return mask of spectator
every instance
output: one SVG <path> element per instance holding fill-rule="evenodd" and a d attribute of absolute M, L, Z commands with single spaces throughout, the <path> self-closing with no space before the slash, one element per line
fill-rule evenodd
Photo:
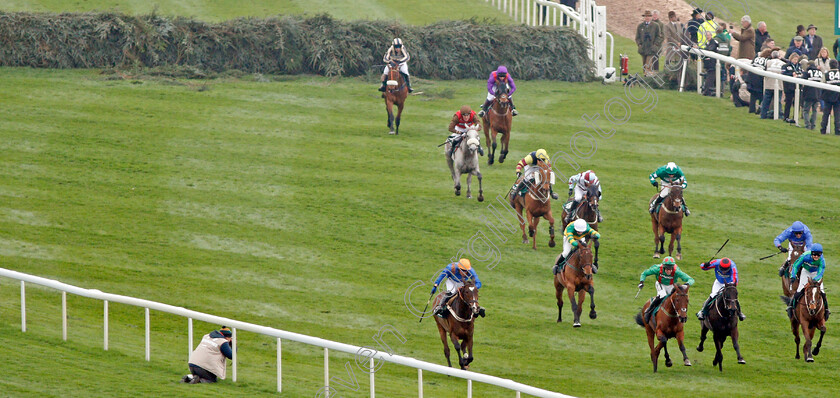
<path fill-rule="evenodd" d="M 838 53 L 838 49 L 840 49 L 840 37 L 837 38 L 833 46 L 833 51 L 835 59 L 836 59 L 840 60 L 840 53 Z"/>
<path fill-rule="evenodd" d="M 783 82 L 784 102 L 784 114 L 783 112 L 784 121 L 790 123 L 794 121 L 790 117 L 790 109 L 795 98 L 796 84 L 788 82 Z M 783 67 L 782 74 L 788 76 L 795 78 L 800 78 L 802 75 L 802 71 L 799 64 L 800 56 L 795 52 L 791 54 L 789 59 Z"/>
<path fill-rule="evenodd" d="M 661 47 L 662 39 L 662 35 L 657 24 L 652 22 L 652 12 L 648 10 L 643 13 L 644 21 L 637 27 L 635 40 L 638 47 L 638 53 L 642 55 L 645 75 L 651 75 L 652 59 L 657 53 Z"/>
<path fill-rule="evenodd" d="M 794 36 L 798 36 L 802 37 L 806 36 L 807 32 L 804 26 L 805 25 L 798 25 L 796 28 L 796 32 Z M 789 47 L 793 46 L 794 45 L 794 41 L 793 37 L 790 41 Z M 807 50 L 807 42 L 804 48 Z M 805 55 L 807 54 L 802 54 Z"/>
<path fill-rule="evenodd" d="M 815 87 L 803 86 L 802 94 L 804 127 L 811 130 L 815 129 L 816 116 L 817 110 L 817 104 L 821 95 L 821 90 Z M 803 78 L 813 82 L 822 82 L 823 78 L 823 72 L 816 66 L 814 62 L 801 61 L 803 72 Z"/>
<path fill-rule="evenodd" d="M 664 25 L 662 21 L 660 21 L 660 12 L 657 10 L 652 10 L 652 22 L 658 25 L 660 34 L 660 46 L 658 46 L 658 49 L 661 49 L 661 45 L 664 41 Z M 659 55 L 653 59 L 652 70 L 658 72 L 659 70 Z M 666 54 L 663 52 L 658 52 L 658 54 Z"/>
<path fill-rule="evenodd" d="M 571 8 L 573 10 L 577 10 L 577 0 L 559 0 L 560 4 L 564 5 Z M 565 13 L 561 13 L 561 16 L 562 26 L 567 26 L 572 25 L 572 21 Z"/>
<path fill-rule="evenodd" d="M 838 113 L 840 113 L 840 93 L 828 90 L 821 90 L 821 98 L 825 103 L 821 125 L 821 134 L 827 134 L 827 125 L 829 117 L 833 112 L 834 115 L 834 135 L 840 135 L 840 117 L 838 117 Z M 824 75 L 825 83 L 836 86 L 840 86 L 840 71 L 838 71 L 838 61 L 833 58 L 830 62 L 830 71 Z"/>
<path fill-rule="evenodd" d="M 685 43 L 691 43 L 696 46 L 698 43 L 698 32 L 699 28 L 705 21 L 702 15 L 702 9 L 696 8 L 691 12 L 692 19 L 688 23 L 686 28 L 685 33 L 688 39 Z"/>
<path fill-rule="evenodd" d="M 707 40 L 705 32 L 711 32 L 714 34 L 716 32 L 718 25 L 714 20 L 714 13 L 708 10 L 705 14 L 706 21 L 698 28 L 698 45 L 701 49 L 706 48 L 706 40 Z"/>
<path fill-rule="evenodd" d="M 809 34 L 805 36 L 804 39 L 808 53 L 809 59 L 816 59 L 820 51 L 823 47 L 823 42 L 821 37 L 816 35 L 817 28 L 812 24 L 810 24 L 807 29 Z"/>
<path fill-rule="evenodd" d="M 808 55 L 804 50 L 803 44 L 804 40 L 801 36 L 795 36 L 793 39 L 793 46 L 789 47 L 785 53 L 784 58 L 789 58 L 791 54 L 796 53 L 800 55 Z"/>
<path fill-rule="evenodd" d="M 731 97 L 735 107 L 744 107 L 749 105 L 751 95 L 748 90 L 748 86 L 746 82 L 747 75 L 747 71 L 734 66 L 731 67 L 730 82 L 730 89 Z M 748 64 L 751 61 L 743 58 L 738 60 Z"/>
<path fill-rule="evenodd" d="M 755 46 L 753 45 L 755 41 L 755 32 L 751 24 L 751 19 L 749 15 L 744 15 L 741 19 L 741 32 L 739 33 L 732 30 L 732 25 L 730 28 L 732 37 L 739 42 L 739 46 L 737 58 L 741 58 L 751 60 L 755 58 L 756 52 Z"/>
<path fill-rule="evenodd" d="M 755 49 L 756 53 L 760 53 L 762 49 L 762 46 L 766 40 L 770 38 L 769 32 L 767 30 L 765 21 L 760 21 L 757 26 L 757 30 L 755 33 Z"/>
<path fill-rule="evenodd" d="M 669 21 L 668 23 L 664 24 L 664 48 L 667 50 L 662 53 L 667 54 L 667 51 L 672 51 L 668 49 L 676 47 L 678 50 L 682 44 L 681 39 L 684 33 L 684 27 L 678 23 L 679 20 L 676 15 L 675 11 L 669 11 L 668 15 Z M 682 60 L 682 57 L 680 57 L 680 64 Z"/>
<path fill-rule="evenodd" d="M 775 116 L 775 106 L 779 103 L 774 103 L 774 92 L 775 88 L 782 89 L 778 79 L 771 77 L 764 77 L 764 93 L 761 105 L 761 118 L 766 119 L 771 118 L 770 114 L 771 110 L 771 105 L 773 105 L 772 111 L 774 112 L 774 118 Z M 780 58 L 781 58 L 780 50 L 772 50 L 766 65 L 766 69 L 768 72 L 781 74 L 784 63 Z"/>
<path fill-rule="evenodd" d="M 714 37 L 718 43 L 717 47 L 716 52 L 723 55 L 730 56 L 731 54 L 731 36 L 723 24 L 717 27 L 715 36 Z"/>
<path fill-rule="evenodd" d="M 828 54 L 828 50 L 826 47 L 822 47 L 819 52 L 817 57 L 815 59 L 811 59 L 815 62 L 815 66 L 823 72 L 823 74 L 827 73 L 830 69 L 829 63 L 830 59 Z"/>
<path fill-rule="evenodd" d="M 705 73 L 702 95 L 710 96 L 714 96 L 716 91 L 716 84 L 715 73 L 716 59 L 709 57 L 704 57 L 703 61 L 703 65 Z M 713 32 L 706 30 L 702 30 L 705 34 L 705 50 L 712 52 L 716 52 L 718 48 L 719 44 L 716 38 L 714 37 Z"/>
<path fill-rule="evenodd" d="M 749 110 L 750 113 L 759 113 L 759 111 L 756 107 L 756 103 L 762 102 L 764 90 L 763 83 L 763 78 L 761 75 L 754 73 L 749 73 L 747 80 L 748 89 L 751 95 L 750 97 Z M 766 66 L 767 58 L 771 50 L 767 48 L 766 53 L 763 51 L 754 58 L 752 62 L 752 66 L 761 70 L 766 70 Z"/>
<path fill-rule="evenodd" d="M 190 384 L 203 383 L 213 383 L 217 382 L 217 378 L 225 379 L 226 375 L 226 365 L 225 358 L 232 359 L 232 333 L 228 328 L 223 326 L 220 330 L 213 331 L 203 337 L 199 344 L 189 357 L 189 368 L 191 373 L 183 378 L 182 381 Z"/>

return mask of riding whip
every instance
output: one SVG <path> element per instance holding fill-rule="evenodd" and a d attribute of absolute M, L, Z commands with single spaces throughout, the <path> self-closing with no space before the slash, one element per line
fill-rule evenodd
<path fill-rule="evenodd" d="M 715 258 L 725 246 L 729 241 L 730 240 L 728 237 L 727 239 L 724 243 L 712 257 L 708 262 L 710 262 Z"/>
<path fill-rule="evenodd" d="M 766 256 L 759 259 L 759 261 L 773 257 L 779 254 L 784 253 L 780 251 L 770 255 Z"/>
<path fill-rule="evenodd" d="M 434 294 L 434 292 L 433 291 L 430 295 L 429 300 L 428 299 L 421 316 L 419 323 L 422 323 L 423 317 L 422 315 L 425 315 L 427 309 Z"/>
<path fill-rule="evenodd" d="M 642 288 L 640 287 L 637 292 L 635 296 L 634 295 L 634 299 L 636 299 L 642 290 Z"/>

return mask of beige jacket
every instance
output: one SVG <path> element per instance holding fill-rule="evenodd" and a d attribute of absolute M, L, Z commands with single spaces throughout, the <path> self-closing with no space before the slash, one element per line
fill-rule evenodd
<path fill-rule="evenodd" d="M 213 338 L 207 333 L 202 339 L 198 346 L 191 354 L 189 358 L 189 363 L 196 365 L 212 373 L 221 379 L 225 379 L 226 375 L 226 366 L 225 357 L 221 351 L 221 346 L 229 341 L 224 338 Z"/>

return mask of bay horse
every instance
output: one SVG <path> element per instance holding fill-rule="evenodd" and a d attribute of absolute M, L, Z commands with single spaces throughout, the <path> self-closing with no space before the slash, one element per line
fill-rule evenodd
<path fill-rule="evenodd" d="M 809 277 L 807 281 L 800 281 L 800 283 L 806 282 L 803 296 L 797 303 L 793 311 L 793 317 L 790 318 L 792 332 L 795 337 L 795 342 L 797 347 L 795 359 L 800 359 L 800 352 L 799 354 L 800 343 L 799 328 L 801 327 L 803 336 L 805 337 L 805 343 L 803 347 L 803 353 L 806 362 L 814 362 L 813 356 L 818 355 L 826 329 L 824 313 L 825 307 L 821 294 L 822 281 L 816 282 Z M 816 329 L 820 329 L 820 336 L 816 346 L 811 352 L 812 342 Z M 789 304 L 792 298 L 787 297 L 781 297 L 786 304 Z"/>
<path fill-rule="evenodd" d="M 389 66 L 388 78 L 386 91 L 382 95 L 385 100 L 386 109 L 388 116 L 388 121 L 387 125 L 389 129 L 389 134 L 393 135 L 397 135 L 399 130 L 401 114 L 403 110 L 408 93 L 408 88 L 402 76 L 399 71 L 399 64 L 391 62 Z M 396 116 L 394 116 L 393 109 L 394 104 L 398 108 Z"/>
<path fill-rule="evenodd" d="M 722 364 L 723 356 L 721 351 L 727 337 L 731 337 L 733 346 L 736 352 L 738 364 L 747 364 L 740 352 L 739 342 L 738 325 L 739 320 L 738 313 L 738 294 L 736 285 L 733 283 L 727 283 L 714 301 L 710 307 L 708 316 L 701 323 L 701 336 L 697 351 L 702 353 L 705 339 L 708 331 L 712 329 L 716 352 L 712 365 L 717 365 L 722 373 Z"/>
<path fill-rule="evenodd" d="M 792 298 L 796 291 L 800 282 L 798 278 L 795 284 L 791 283 L 790 278 L 790 270 L 792 265 L 805 251 L 805 243 L 791 243 L 791 250 L 790 261 L 784 265 L 784 273 L 782 277 L 783 293 L 785 297 Z"/>
<path fill-rule="evenodd" d="M 669 247 L 669 257 L 673 252 L 675 238 L 677 242 L 677 253 L 675 257 L 678 261 L 682 259 L 681 252 L 681 238 L 683 214 L 682 205 L 683 190 L 681 186 L 677 185 L 670 186 L 668 195 L 662 202 L 659 210 L 655 210 L 651 215 L 652 226 L 655 244 L 653 258 L 660 258 L 660 254 L 664 254 L 664 249 L 665 233 L 669 233 L 671 236 Z M 658 193 L 651 199 L 651 203 L 660 194 Z"/>
<path fill-rule="evenodd" d="M 558 310 L 558 317 L 557 322 L 562 322 L 563 294 L 564 288 L 567 292 L 572 308 L 574 319 L 573 327 L 580 327 L 580 317 L 586 293 L 589 293 L 590 299 L 590 310 L 589 315 L 590 319 L 596 319 L 597 315 L 594 302 L 594 283 L 592 270 L 593 260 L 592 253 L 585 241 L 581 241 L 576 251 L 569 256 L 562 271 L 554 275 L 554 281 Z M 577 293 L 578 299 L 576 304 L 574 294 Z M 559 259 L 559 255 L 555 262 Z"/>
<path fill-rule="evenodd" d="M 527 194 L 521 197 L 518 192 L 511 192 L 510 197 L 510 204 L 515 210 L 519 217 L 522 234 L 523 244 L 528 244 L 528 238 L 525 233 L 525 222 L 527 218 L 528 224 L 528 236 L 533 237 L 533 243 L 532 248 L 536 251 L 536 243 L 537 227 L 541 217 L 547 219 L 550 224 L 549 231 L 550 236 L 549 247 L 555 247 L 555 237 L 554 226 L 555 220 L 552 214 L 551 207 L 550 197 L 551 183 L 551 165 L 540 159 L 537 164 L 537 168 L 532 174 L 534 177 L 534 185 L 528 183 L 528 189 Z M 521 218 L 522 211 L 525 210 L 526 219 Z M 530 176 L 524 175 L 520 178 L 527 178 Z"/>
<path fill-rule="evenodd" d="M 444 348 L 444 353 L 449 367 L 451 367 L 450 350 L 447 338 L 448 334 L 458 355 L 459 364 L 462 370 L 468 370 L 470 363 L 474 360 L 473 345 L 474 322 L 479 312 L 478 291 L 472 279 L 466 279 L 463 286 L 458 289 L 458 293 L 450 299 L 449 303 L 443 303 L 449 312 L 446 318 L 435 317 L 436 322 Z M 435 300 L 435 306 L 439 303 L 442 295 L 438 295 Z M 463 349 L 463 357 L 461 352 Z"/>
<path fill-rule="evenodd" d="M 570 218 L 572 222 L 577 219 L 584 219 L 593 229 L 597 230 L 598 226 L 599 196 L 599 185 L 590 185 L 587 189 L 581 202 L 575 210 L 573 217 Z M 568 214 L 564 205 L 562 216 L 562 219 L 565 220 Z"/>
<path fill-rule="evenodd" d="M 479 169 L 478 153 L 477 151 L 480 147 L 480 137 L 476 126 L 468 129 L 465 137 L 461 141 L 458 147 L 453 153 L 452 157 L 447 156 L 446 160 L 450 170 L 452 178 L 454 182 L 455 195 L 460 197 L 461 185 L 461 174 L 467 174 L 467 198 L 472 198 L 471 191 L 471 180 L 473 175 L 477 176 L 479 183 L 479 195 L 477 199 L 481 203 L 484 199 L 482 185 L 482 175 Z M 445 148 L 447 155 L 450 151 L 452 143 L 448 140 Z"/>
<path fill-rule="evenodd" d="M 645 327 L 650 348 L 650 357 L 653 364 L 654 373 L 657 373 L 659 352 L 664 348 L 666 363 L 666 367 L 671 367 L 672 363 L 667 348 L 667 339 L 676 338 L 684 359 L 684 366 L 691 366 L 684 344 L 684 324 L 687 320 L 687 310 L 689 299 L 689 285 L 675 285 L 673 291 L 661 304 L 656 313 L 652 315 L 649 323 L 645 324 L 644 319 L 644 311 L 651 305 L 649 300 L 635 317 L 638 325 Z M 659 344 L 655 345 L 655 337 Z"/>
<path fill-rule="evenodd" d="M 502 134 L 499 163 L 503 163 L 507 155 L 512 122 L 512 107 L 509 98 L 509 93 L 510 87 L 505 83 L 497 82 L 495 89 L 495 98 L 492 102 L 488 110 L 482 118 L 482 123 L 488 147 L 488 165 L 492 165 L 494 162 L 495 151 L 497 146 L 496 139 L 497 134 Z M 492 141 L 490 133 L 492 130 Z"/>

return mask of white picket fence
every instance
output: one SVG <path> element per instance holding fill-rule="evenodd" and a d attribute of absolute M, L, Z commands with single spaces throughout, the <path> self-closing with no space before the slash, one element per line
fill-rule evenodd
<path fill-rule="evenodd" d="M 606 29 L 606 6 L 598 6 L 593 0 L 579 0 L 579 12 L 567 6 L 548 0 L 486 0 L 518 22 L 531 26 L 569 26 L 576 30 L 587 39 L 590 45 L 588 52 L 590 58 L 595 63 L 597 76 L 605 76 L 606 68 L 613 68 L 614 52 L 614 38 Z M 607 56 L 607 38 L 609 38 L 609 56 Z"/>
<path fill-rule="evenodd" d="M 370 357 L 369 365 L 370 397 L 375 398 L 374 377 L 376 369 L 374 363 L 376 359 L 418 369 L 418 397 L 423 398 L 423 370 L 467 380 L 467 397 L 472 398 L 472 381 L 493 385 L 512 390 L 517 398 L 523 393 L 538 397 L 551 398 L 573 398 L 573 397 L 489 375 L 452 368 L 411 358 L 378 351 L 374 354 L 369 354 L 370 349 L 258 325 L 190 310 L 184 308 L 137 298 L 107 293 L 94 289 L 87 289 L 67 284 L 54 280 L 0 268 L 0 276 L 20 281 L 21 305 L 21 330 L 26 333 L 26 282 L 44 286 L 61 291 L 62 338 L 67 341 L 67 293 L 103 301 L 104 305 L 103 329 L 104 335 L 103 348 L 108 351 L 109 334 L 108 303 L 118 303 L 145 308 L 145 361 L 151 361 L 150 310 L 163 312 L 188 318 L 188 354 L 193 350 L 193 319 L 219 325 L 225 325 L 232 328 L 233 345 L 237 347 L 237 330 L 242 330 L 276 338 L 277 346 L 277 391 L 282 393 L 282 360 L 281 343 L 284 339 L 324 348 L 324 386 L 329 388 L 329 349 L 355 355 L 365 350 L 365 357 Z M 237 350 L 233 350 L 231 365 L 231 377 L 233 382 L 237 382 Z"/>

